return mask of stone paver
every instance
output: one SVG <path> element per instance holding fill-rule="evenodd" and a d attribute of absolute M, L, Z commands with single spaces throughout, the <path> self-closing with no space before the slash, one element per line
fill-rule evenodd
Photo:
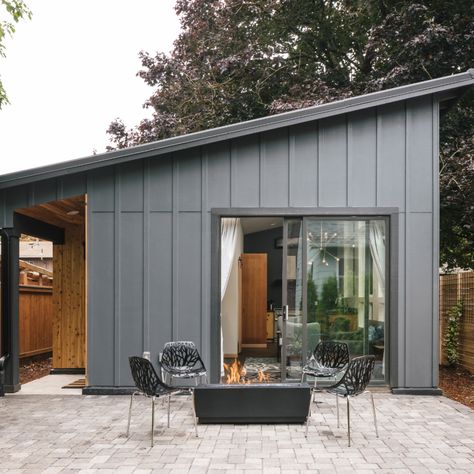
<path fill-rule="evenodd" d="M 388 393 L 375 393 L 380 437 L 375 438 L 369 398 L 361 396 L 352 401 L 352 447 L 347 446 L 345 411 L 341 408 L 341 429 L 336 428 L 335 399 L 325 394 L 319 394 L 320 403 L 314 404 L 308 438 L 304 436 L 304 426 L 295 425 L 200 425 L 198 439 L 194 434 L 190 396 L 176 396 L 172 403 L 171 429 L 166 428 L 166 409 L 158 403 L 156 415 L 155 446 L 150 449 L 150 401 L 138 397 L 133 413 L 130 439 L 125 437 L 129 398 L 117 396 L 10 395 L 0 399 L 0 473 L 93 473 L 97 472 L 132 473 L 269 473 L 415 473 L 474 473 L 474 411 L 444 397 L 395 396 Z"/>

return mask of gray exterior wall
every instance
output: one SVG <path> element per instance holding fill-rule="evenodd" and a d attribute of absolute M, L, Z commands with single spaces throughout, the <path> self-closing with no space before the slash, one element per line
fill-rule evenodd
<path fill-rule="evenodd" d="M 427 388 L 437 386 L 438 316 L 438 103 L 431 94 L 418 98 L 186 150 L 172 154 L 89 171 L 85 174 L 66 176 L 0 191 L 0 226 L 9 227 L 14 209 L 88 192 L 88 373 L 90 385 L 109 386 L 131 385 L 127 356 L 149 350 L 155 360 L 164 343 L 172 339 L 195 340 L 209 366 L 211 343 L 210 313 L 211 208 L 394 207 L 399 209 L 398 230 L 398 248 L 391 249 L 398 266 L 397 314 L 390 316 L 398 342 L 394 387 Z"/>

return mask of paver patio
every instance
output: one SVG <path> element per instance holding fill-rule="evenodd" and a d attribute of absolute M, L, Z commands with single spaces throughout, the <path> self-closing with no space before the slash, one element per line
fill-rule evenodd
<path fill-rule="evenodd" d="M 335 399 L 329 395 L 319 394 L 322 403 L 314 404 L 308 439 L 304 435 L 304 426 L 295 425 L 200 425 L 198 439 L 194 434 L 190 396 L 176 396 L 172 402 L 171 429 L 166 429 L 166 409 L 158 404 L 154 448 L 150 448 L 150 402 L 138 396 L 133 413 L 130 439 L 125 437 L 129 396 L 105 396 L 11 395 L 0 400 L 0 472 L 48 472 L 77 472 L 86 473 L 99 471 L 144 473 L 148 472 L 173 473 L 229 472 L 236 473 L 357 472 L 361 473 L 380 472 L 447 472 L 474 473 L 474 411 L 444 397 L 396 396 L 387 393 L 375 393 L 380 439 L 375 438 L 369 397 L 361 396 L 352 401 L 352 447 L 347 447 L 345 405 L 341 405 L 341 429 L 336 428 Z"/>

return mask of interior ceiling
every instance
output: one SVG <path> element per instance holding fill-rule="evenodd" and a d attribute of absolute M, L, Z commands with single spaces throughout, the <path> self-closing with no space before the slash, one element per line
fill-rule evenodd
<path fill-rule="evenodd" d="M 84 224 L 85 220 L 85 204 L 86 202 L 85 195 L 82 195 L 74 197 L 50 202 L 35 206 L 14 210 L 16 212 L 53 225 L 60 227 L 73 224 L 78 225 Z"/>
<path fill-rule="evenodd" d="M 240 219 L 243 231 L 244 234 L 248 234 L 281 227 L 283 226 L 283 219 L 276 217 L 246 217 Z"/>

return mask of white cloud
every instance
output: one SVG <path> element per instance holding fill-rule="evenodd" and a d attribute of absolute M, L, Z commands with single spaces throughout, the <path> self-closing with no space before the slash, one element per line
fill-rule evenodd
<path fill-rule="evenodd" d="M 12 172 L 89 155 L 95 150 L 104 151 L 108 141 L 105 131 L 111 121 L 120 116 L 127 125 L 134 125 L 149 113 L 142 108 L 143 103 L 153 92 L 136 74 L 141 67 L 138 55 L 139 50 L 168 52 L 179 33 L 179 22 L 173 8 L 174 0 L 56 0 L 40 1 L 26 0 L 33 13 L 33 18 L 18 25 L 16 35 L 7 45 L 7 58 L 0 61 L 1 76 L 11 103 L 0 110 L 0 174 Z"/>

